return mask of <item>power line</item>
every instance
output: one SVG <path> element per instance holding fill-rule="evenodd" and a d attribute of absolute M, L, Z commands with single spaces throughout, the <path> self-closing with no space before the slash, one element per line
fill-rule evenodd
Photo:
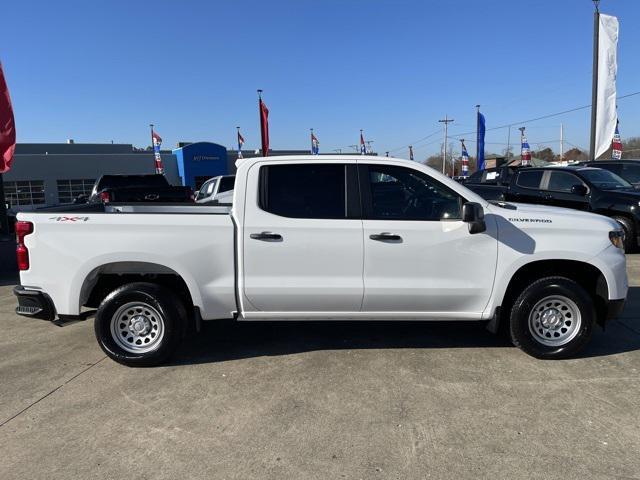
<path fill-rule="evenodd" d="M 537 121 L 562 115 L 589 108 L 591 108 L 591 104 L 589 104 L 557 112 L 522 121 L 514 122 L 490 128 L 486 128 L 486 131 L 493 131 L 511 127 L 515 125 L 520 125 Z M 404 146 L 389 151 L 394 152 L 403 149 L 408 148 L 408 145 L 414 145 L 419 142 L 427 139 L 441 132 L 439 130 L 419 140 Z M 475 134 L 475 131 L 466 132 L 451 134 L 450 136 L 458 139 L 465 135 Z M 640 95 L 640 91 L 634 92 L 617 97 L 618 100 L 638 95 Z M 430 142 L 428 145 L 437 142 Z M 470 143 L 474 143 L 471 140 Z"/>

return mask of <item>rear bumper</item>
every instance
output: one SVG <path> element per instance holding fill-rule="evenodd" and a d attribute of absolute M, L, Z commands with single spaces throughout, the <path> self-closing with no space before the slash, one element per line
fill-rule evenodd
<path fill-rule="evenodd" d="M 18 305 L 15 310 L 17 314 L 29 317 L 47 320 L 55 320 L 55 308 L 49 296 L 44 292 L 36 290 L 30 290 L 26 289 L 22 286 L 16 286 L 13 291 L 18 300 Z"/>

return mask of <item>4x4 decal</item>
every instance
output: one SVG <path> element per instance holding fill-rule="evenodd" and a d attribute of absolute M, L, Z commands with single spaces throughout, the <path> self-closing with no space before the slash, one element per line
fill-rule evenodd
<path fill-rule="evenodd" d="M 54 220 L 58 222 L 84 222 L 88 221 L 90 217 L 84 216 L 60 216 L 56 217 L 51 217 L 48 219 L 53 220 Z"/>

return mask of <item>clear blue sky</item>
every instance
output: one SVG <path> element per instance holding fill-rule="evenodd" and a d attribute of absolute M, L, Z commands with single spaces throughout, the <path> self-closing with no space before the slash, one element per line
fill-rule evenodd
<path fill-rule="evenodd" d="M 148 145 L 148 123 L 155 123 L 167 148 L 179 141 L 210 140 L 234 149 L 236 125 L 241 125 L 248 149 L 259 147 L 256 89 L 261 87 L 270 112 L 271 148 L 308 148 L 310 127 L 315 127 L 323 152 L 357 143 L 360 127 L 378 152 L 396 149 L 397 156 L 408 156 L 405 146 L 413 142 L 419 159 L 440 149 L 440 135 L 415 143 L 441 127 L 437 120 L 447 114 L 456 120 L 449 129 L 453 134 L 475 130 L 474 104 L 481 104 L 489 128 L 590 103 L 593 2 L 589 0 L 359 0 L 179 1 L 156 0 L 64 1 L 12 1 L 3 7 L 3 30 L 0 54 L 14 104 L 19 142 L 60 142 L 72 137 L 78 142 L 117 142 Z M 620 16 L 618 95 L 640 90 L 640 0 L 602 0 L 600 11 Z M 535 150 L 540 143 L 558 150 L 559 124 L 564 122 L 567 142 L 588 147 L 589 109 L 527 125 L 529 140 Z M 619 101 L 622 137 L 640 135 L 640 95 Z M 507 129 L 487 133 L 487 152 L 505 148 Z M 469 151 L 475 151 L 474 135 L 467 135 Z"/>

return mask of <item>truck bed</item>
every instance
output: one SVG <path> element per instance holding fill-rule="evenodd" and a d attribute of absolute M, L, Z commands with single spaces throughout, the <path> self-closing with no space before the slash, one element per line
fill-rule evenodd
<path fill-rule="evenodd" d="M 173 204 L 91 204 L 69 205 L 18 214 L 18 220 L 33 222 L 34 233 L 24 238 L 30 257 L 30 269 L 21 272 L 21 284 L 26 287 L 34 286 L 46 292 L 53 299 L 58 315 L 78 315 L 92 286 L 91 281 L 101 274 L 125 275 L 132 272 L 152 275 L 167 274 L 178 274 L 199 298 L 193 298 L 194 305 L 200 308 L 204 318 L 228 318 L 235 309 L 234 230 L 229 207 L 188 205 Z"/>

